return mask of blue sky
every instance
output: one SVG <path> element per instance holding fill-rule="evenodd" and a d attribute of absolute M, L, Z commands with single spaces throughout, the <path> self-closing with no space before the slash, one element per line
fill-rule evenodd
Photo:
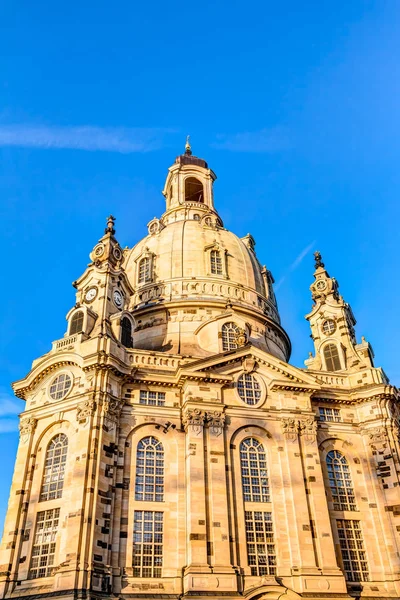
<path fill-rule="evenodd" d="M 0 449 L 4 469 L 0 500 L 0 522 L 5 512 L 18 439 L 16 415 L 24 404 L 12 396 L 9 383 L 26 375 L 33 359 L 50 350 L 51 342 L 65 333 L 65 316 L 75 301 L 71 283 L 85 270 L 90 250 L 102 234 L 105 218 L 111 211 L 117 218 L 117 236 L 122 246 L 131 246 L 146 233 L 146 223 L 165 209 L 161 191 L 168 168 L 183 149 L 186 135 L 190 132 L 194 153 L 206 159 L 219 177 L 215 185 L 216 205 L 227 227 L 242 236 L 249 232 L 255 237 L 258 256 L 274 273 L 282 322 L 293 343 L 292 363 L 301 367 L 312 347 L 305 315 L 311 307 L 312 253 L 319 248 L 331 275 L 335 276 L 358 321 L 357 336 L 365 335 L 375 350 L 376 364 L 383 367 L 395 385 L 400 382 L 397 340 L 400 334 L 398 261 L 400 177 L 399 162 L 400 130 L 399 95 L 400 5 L 394 0 L 338 2 L 254 2 L 150 3 L 121 1 L 113 4 L 102 1 L 58 3 L 3 0 L 0 11 L 0 202 L 3 279 L 0 316 Z"/>

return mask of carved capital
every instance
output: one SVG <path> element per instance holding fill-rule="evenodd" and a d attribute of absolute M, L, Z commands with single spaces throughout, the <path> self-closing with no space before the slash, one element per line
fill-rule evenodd
<path fill-rule="evenodd" d="M 91 416 L 93 415 L 96 409 L 96 403 L 93 399 L 89 399 L 82 402 L 77 405 L 76 420 L 81 423 L 87 420 Z"/>
<path fill-rule="evenodd" d="M 29 418 L 22 418 L 19 424 L 20 435 L 21 437 L 28 436 L 34 432 L 36 428 L 38 420 L 32 417 L 27 417 Z"/>
<path fill-rule="evenodd" d="M 382 444 L 387 442 L 388 441 L 386 429 L 382 426 L 378 426 L 371 429 L 368 429 L 367 432 L 369 440 L 369 444 Z"/>
<path fill-rule="evenodd" d="M 206 412 L 206 421 L 212 433 L 217 436 L 221 434 L 223 430 L 225 422 L 225 417 L 224 413 L 217 411 Z"/>
<path fill-rule="evenodd" d="M 317 429 L 318 427 L 317 422 L 314 417 L 307 417 L 307 418 L 299 420 L 299 424 L 300 434 L 305 436 L 306 440 L 312 442 L 316 441 Z"/>
<path fill-rule="evenodd" d="M 299 420 L 291 417 L 287 418 L 282 418 L 281 421 L 282 429 L 283 433 L 287 439 L 293 441 L 297 438 L 299 431 Z"/>
<path fill-rule="evenodd" d="M 185 432 L 191 431 L 197 435 L 201 432 L 205 422 L 205 412 L 199 409 L 195 408 L 188 408 L 183 415 L 182 420 L 184 426 Z"/>
<path fill-rule="evenodd" d="M 108 398 L 103 402 L 103 414 L 106 419 L 113 421 L 118 421 L 125 401 L 121 400 Z"/>

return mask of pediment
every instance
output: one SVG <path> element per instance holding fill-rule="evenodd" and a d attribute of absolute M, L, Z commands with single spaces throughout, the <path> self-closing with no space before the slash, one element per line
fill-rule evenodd
<path fill-rule="evenodd" d="M 294 366 L 284 362 L 272 355 L 251 345 L 247 345 L 235 350 L 204 358 L 180 368 L 178 374 L 179 378 L 206 378 L 230 382 L 237 371 L 242 370 L 249 372 L 255 370 L 263 374 L 270 382 L 271 389 L 281 389 L 314 392 L 322 387 L 316 377 Z"/>

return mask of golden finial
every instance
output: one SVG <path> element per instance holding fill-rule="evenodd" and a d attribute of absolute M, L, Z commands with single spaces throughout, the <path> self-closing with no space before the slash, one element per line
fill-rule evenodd
<path fill-rule="evenodd" d="M 185 154 L 189 155 L 193 154 L 192 153 L 190 142 L 190 135 L 187 135 L 185 147 Z"/>

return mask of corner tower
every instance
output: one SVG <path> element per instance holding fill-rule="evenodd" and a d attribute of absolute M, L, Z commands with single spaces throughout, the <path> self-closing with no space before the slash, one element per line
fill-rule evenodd
<path fill-rule="evenodd" d="M 322 260 L 320 252 L 314 252 L 315 264 L 314 281 L 310 288 L 314 305 L 312 310 L 306 317 L 310 324 L 311 334 L 315 349 L 315 354 L 305 361 L 306 366 L 311 370 L 332 372 L 349 371 L 354 372 L 374 367 L 373 360 L 374 354 L 371 346 L 362 336 L 362 342 L 357 344 L 355 330 L 356 320 L 350 306 L 339 293 L 339 285 L 337 280 L 329 275 Z"/>

